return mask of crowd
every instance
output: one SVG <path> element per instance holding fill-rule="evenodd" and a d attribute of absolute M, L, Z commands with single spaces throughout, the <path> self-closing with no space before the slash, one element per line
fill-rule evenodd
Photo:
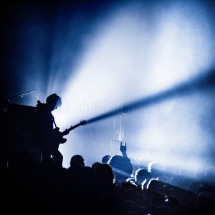
<path fill-rule="evenodd" d="M 1 209 L 9 214 L 14 212 L 24 214 L 65 214 L 84 215 L 88 214 L 101 215 L 155 215 L 162 214 L 189 215 L 214 214 L 215 204 L 214 196 L 208 196 L 201 192 L 191 192 L 169 184 L 159 180 L 159 177 L 155 177 L 148 169 L 142 168 L 134 169 L 130 160 L 125 153 L 126 148 L 120 147 L 122 155 L 105 155 L 101 161 L 97 161 L 91 166 L 86 166 L 82 155 L 75 155 L 71 157 L 69 168 L 59 167 L 55 162 L 53 158 L 48 166 L 39 165 L 26 151 L 20 152 L 13 161 L 8 168 L 1 169 L 1 175 L 2 179 L 1 188 L 1 201 L 2 205 Z"/>

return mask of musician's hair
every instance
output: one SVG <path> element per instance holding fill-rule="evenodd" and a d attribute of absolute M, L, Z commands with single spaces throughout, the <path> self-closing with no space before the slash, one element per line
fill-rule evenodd
<path fill-rule="evenodd" d="M 55 93 L 50 95 L 46 98 L 46 103 L 51 104 L 56 104 L 56 106 L 60 106 L 62 103 L 61 97 L 59 96 Z"/>

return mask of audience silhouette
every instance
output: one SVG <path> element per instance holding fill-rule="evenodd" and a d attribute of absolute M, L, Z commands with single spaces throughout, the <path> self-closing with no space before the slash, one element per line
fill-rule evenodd
<path fill-rule="evenodd" d="M 85 167 L 84 158 L 80 155 L 76 154 L 78 155 L 73 155 L 71 158 L 70 162 L 70 166 L 67 168 L 68 172 L 68 175 L 74 180 L 78 180 L 80 172 L 82 167 Z"/>
<path fill-rule="evenodd" d="M 128 179 L 130 178 L 133 172 L 133 166 L 130 159 L 128 158 L 127 154 L 127 150 L 126 143 L 124 146 L 122 142 L 120 144 L 120 150 L 122 153 L 122 155 L 115 155 L 110 158 L 107 163 L 110 165 L 113 171 L 115 183 L 118 185 L 120 185 Z"/>
<path fill-rule="evenodd" d="M 104 164 L 108 163 L 108 162 L 111 157 L 110 155 L 106 155 L 102 157 L 102 163 Z"/>
<path fill-rule="evenodd" d="M 141 168 L 140 168 L 136 170 L 135 173 L 135 182 L 139 188 L 140 187 L 143 191 L 144 190 L 148 189 L 151 177 L 150 173 L 147 169 Z"/>

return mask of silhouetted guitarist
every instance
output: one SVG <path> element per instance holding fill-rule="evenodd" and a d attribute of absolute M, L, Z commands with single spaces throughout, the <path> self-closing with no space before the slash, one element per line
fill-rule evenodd
<path fill-rule="evenodd" d="M 41 103 L 39 100 L 37 103 L 36 134 L 36 145 L 41 149 L 42 159 L 42 166 L 47 168 L 48 167 L 53 164 L 53 160 L 56 167 L 62 167 L 63 160 L 63 156 L 59 150 L 59 144 L 64 143 L 66 142 L 65 135 L 69 134 L 70 131 L 81 125 L 87 124 L 86 123 L 85 119 L 76 125 L 69 128 L 62 132 L 60 132 L 58 127 L 57 127 L 55 123 L 54 116 L 52 115 L 52 111 L 53 111 L 59 107 L 62 103 L 61 98 L 56 94 L 52 94 L 46 98 L 46 103 Z"/>

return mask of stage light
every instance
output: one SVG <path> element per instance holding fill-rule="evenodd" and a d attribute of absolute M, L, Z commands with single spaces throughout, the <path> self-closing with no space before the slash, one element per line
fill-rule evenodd
<path fill-rule="evenodd" d="M 73 74 L 61 96 L 63 101 L 61 108 L 54 113 L 58 126 L 63 130 L 72 124 L 76 124 L 82 119 L 91 119 L 143 98 L 147 99 L 173 88 L 181 83 L 186 82 L 191 78 L 200 76 L 213 67 L 214 55 L 213 51 L 214 45 L 212 34 L 214 30 L 213 25 L 207 13 L 207 8 L 198 2 L 186 3 L 169 3 L 168 8 L 155 5 L 146 6 L 140 3 L 136 4 L 126 4 L 125 8 L 121 6 L 107 16 L 95 30 L 91 43 L 86 46 L 79 60 L 75 75 Z M 163 103 L 155 104 L 149 107 L 131 111 L 123 117 L 123 136 L 119 137 L 120 141 L 127 142 L 129 156 L 140 161 L 146 162 L 153 161 L 164 163 L 171 169 L 178 167 L 187 172 L 192 171 L 202 171 L 207 162 L 214 164 L 211 158 L 204 156 L 211 154 L 205 149 L 211 145 L 211 133 L 201 127 L 200 121 L 210 118 L 207 104 L 213 102 L 213 97 L 209 91 L 203 92 L 197 92 L 191 95 L 185 93 L 187 89 L 183 93 L 183 97 L 174 97 L 174 91 Z M 68 162 L 72 154 L 82 154 L 89 166 L 92 162 L 101 160 L 105 154 L 109 154 L 109 150 L 115 130 L 113 122 L 119 120 L 115 113 L 104 120 L 89 124 L 84 127 L 78 129 L 68 136 L 68 143 L 61 145 L 60 149 L 64 157 L 64 166 L 68 167 Z M 118 143 L 113 146 L 112 154 L 120 154 Z M 160 97 L 153 97 L 161 100 L 165 94 L 161 94 Z"/>

